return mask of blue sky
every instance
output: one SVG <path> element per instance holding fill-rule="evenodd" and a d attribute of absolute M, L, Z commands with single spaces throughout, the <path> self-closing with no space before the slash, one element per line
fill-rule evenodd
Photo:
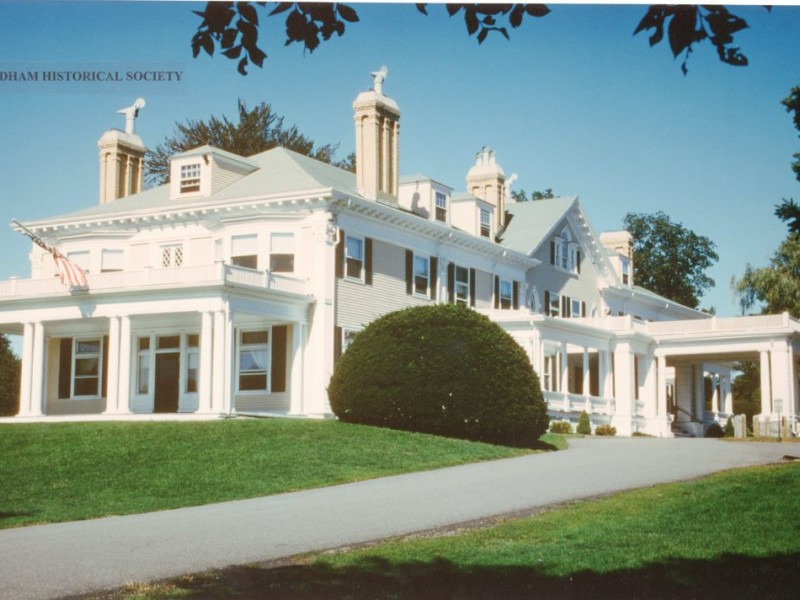
<path fill-rule="evenodd" d="M 0 2 L 0 71 L 27 69 L 71 70 L 89 65 L 106 70 L 180 70 L 183 74 L 181 84 L 113 82 L 43 84 L 0 81 L 0 223 L 49 217 L 90 206 L 98 202 L 98 159 L 96 142 L 106 129 L 123 126 L 123 117 L 115 113 L 141 95 L 148 101 L 137 122 L 137 133 L 153 148 L 174 130 L 174 122 L 236 112 L 237 97 L 253 105 L 263 100 L 317 143 L 339 143 L 342 158 L 353 149 L 352 102 L 358 92 L 371 87 L 369 72 L 386 63 L 390 72 L 383 90 L 401 105 L 401 173 L 422 172 L 460 191 L 476 152 L 484 145 L 493 149 L 507 175 L 518 173 L 515 189 L 542 190 L 550 186 L 557 194 L 578 194 L 597 232 L 619 228 L 626 211 L 663 212 L 716 243 L 720 261 L 709 272 L 717 285 L 701 299 L 701 307 L 714 306 L 721 317 L 739 312 L 729 287 L 731 276 L 741 276 L 746 263 L 764 265 L 787 231 L 772 212 L 782 197 L 800 199 L 800 186 L 789 169 L 793 153 L 800 150 L 800 139 L 780 101 L 800 80 L 800 7 L 735 7 L 751 26 L 736 37 L 751 65 L 740 69 L 719 63 L 711 47 L 698 47 L 689 61 L 687 77 L 664 44 L 649 49 L 647 35 L 632 36 L 644 6 L 551 5 L 552 13 L 511 32 L 511 42 L 494 35 L 481 46 L 466 33 L 462 19 L 448 19 L 442 6 L 431 6 L 426 18 L 411 5 L 357 4 L 361 22 L 309 55 L 296 44 L 285 48 L 281 20 L 267 19 L 261 35 L 268 59 L 245 78 L 223 56 L 191 58 L 190 40 L 200 20 L 191 12 L 204 4 L 180 2 Z M 8 228 L 0 228 L 0 278 L 29 276 L 27 239 Z"/>

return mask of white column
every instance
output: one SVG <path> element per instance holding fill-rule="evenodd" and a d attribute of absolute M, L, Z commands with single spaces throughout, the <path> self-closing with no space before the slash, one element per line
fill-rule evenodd
<path fill-rule="evenodd" d="M 772 397 L 772 412 L 778 414 L 778 408 L 776 404 L 776 400 L 780 400 L 780 414 L 788 415 L 791 411 L 794 396 L 793 391 L 793 382 L 790 380 L 793 376 L 792 372 L 791 349 L 789 343 L 783 342 L 771 351 Z"/>
<path fill-rule="evenodd" d="M 225 313 L 221 311 L 214 312 L 213 337 L 213 367 L 211 411 L 221 413 L 224 411 L 225 381 L 224 373 L 225 369 L 225 346 L 226 324 Z"/>
<path fill-rule="evenodd" d="M 212 387 L 213 373 L 215 365 L 213 359 L 214 354 L 213 337 L 213 313 L 205 311 L 201 313 L 201 329 L 199 345 L 199 366 L 200 368 L 198 386 L 198 413 L 205 414 L 212 412 Z"/>
<path fill-rule="evenodd" d="M 31 380 L 33 357 L 33 323 L 24 323 L 23 328 L 23 336 L 21 366 L 20 398 L 18 416 L 30 416 L 31 404 Z"/>
<path fill-rule="evenodd" d="M 233 322 L 233 314 L 228 310 L 223 313 L 224 319 L 224 336 L 223 340 L 224 350 L 224 366 L 222 372 L 224 377 L 223 394 L 223 414 L 232 414 L 235 410 L 235 391 L 238 387 L 235 370 L 236 370 L 235 343 L 234 341 L 235 329 Z"/>
<path fill-rule="evenodd" d="M 771 414 L 772 401 L 771 388 L 769 351 L 763 350 L 760 353 L 760 381 L 761 403 L 761 415 L 767 415 Z"/>
<path fill-rule="evenodd" d="M 123 315 L 120 320 L 119 351 L 118 399 L 117 406 L 119 414 L 131 414 L 130 400 L 130 396 L 133 366 L 131 359 L 132 340 L 131 329 L 131 318 Z"/>
<path fill-rule="evenodd" d="M 584 347 L 583 352 L 583 367 L 582 394 L 587 397 L 590 395 L 590 361 L 589 352 L 588 348 Z"/>
<path fill-rule="evenodd" d="M 303 415 L 305 410 L 304 403 L 304 394 L 305 354 L 307 330 L 307 324 L 298 322 L 293 324 L 291 328 L 291 361 L 290 408 L 290 414 Z"/>
<path fill-rule="evenodd" d="M 33 345 L 31 366 L 30 403 L 29 416 L 43 416 L 44 369 L 44 359 L 45 355 L 44 342 L 44 328 L 42 322 L 35 322 L 33 325 Z"/>
<path fill-rule="evenodd" d="M 120 320 L 118 316 L 113 316 L 109 318 L 108 357 L 108 363 L 106 388 L 107 392 L 105 414 L 117 414 L 119 409 L 118 402 L 119 369 L 120 347 Z"/>
<path fill-rule="evenodd" d="M 712 394 L 711 409 L 713 413 L 717 414 L 720 412 L 719 399 L 720 395 L 719 391 L 720 385 L 720 377 L 716 374 L 712 374 Z"/>
<path fill-rule="evenodd" d="M 614 352 L 615 411 L 613 416 L 612 423 L 620 435 L 630 435 L 632 431 L 632 418 L 635 399 L 635 368 L 634 364 L 635 356 L 629 344 L 625 343 L 618 345 Z"/>
<path fill-rule="evenodd" d="M 733 406 L 733 400 L 731 382 L 731 376 L 730 373 L 723 377 L 721 382 L 723 403 L 723 411 L 729 415 L 732 415 L 734 411 Z"/>
<path fill-rule="evenodd" d="M 658 381 L 655 357 L 652 354 L 642 355 L 642 365 L 645 373 L 644 390 L 644 413 L 647 418 L 652 419 L 656 417 L 658 413 Z"/>
<path fill-rule="evenodd" d="M 567 346 L 566 343 L 562 342 L 559 353 L 560 357 L 560 370 L 559 374 L 560 382 L 560 391 L 563 395 L 564 407 L 565 412 L 570 410 L 569 389 L 569 370 Z"/>
<path fill-rule="evenodd" d="M 657 355 L 657 416 L 661 425 L 661 430 L 659 434 L 662 437 L 672 437 L 670 426 L 667 403 L 667 374 L 666 357 L 661 355 Z"/>
<path fill-rule="evenodd" d="M 704 421 L 705 407 L 705 380 L 704 376 L 705 372 L 702 364 L 695 364 L 692 368 L 694 379 L 693 381 L 694 391 L 693 395 L 694 403 L 692 411 L 696 419 L 700 421 Z"/>

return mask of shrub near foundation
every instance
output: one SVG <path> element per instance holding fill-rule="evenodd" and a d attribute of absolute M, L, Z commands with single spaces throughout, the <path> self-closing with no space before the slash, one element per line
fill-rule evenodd
<path fill-rule="evenodd" d="M 328 391 L 333 412 L 343 421 L 521 447 L 531 447 L 548 428 L 548 419 L 539 381 L 524 351 L 507 333 L 487 318 L 467 308 L 455 305 L 438 305 L 410 308 L 385 315 L 370 324 L 356 337 L 336 366 Z"/>

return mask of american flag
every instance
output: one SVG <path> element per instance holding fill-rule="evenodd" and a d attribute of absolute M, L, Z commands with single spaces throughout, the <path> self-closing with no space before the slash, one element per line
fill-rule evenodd
<path fill-rule="evenodd" d="M 88 281 L 85 273 L 80 266 L 71 261 L 56 248 L 48 244 L 34 233 L 13 218 L 12 223 L 16 226 L 37 245 L 47 252 L 51 254 L 58 271 L 61 282 L 71 290 L 76 289 L 88 289 Z"/>

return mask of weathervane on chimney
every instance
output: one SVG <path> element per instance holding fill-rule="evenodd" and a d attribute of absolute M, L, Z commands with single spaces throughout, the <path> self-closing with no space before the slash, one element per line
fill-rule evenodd
<path fill-rule="evenodd" d="M 382 95 L 382 85 L 386 78 L 388 74 L 388 69 L 384 64 L 379 70 L 375 72 L 370 72 L 374 80 L 374 84 L 373 88 L 376 93 Z"/>
<path fill-rule="evenodd" d="M 145 106 L 145 100 L 138 97 L 132 106 L 116 111 L 119 113 L 125 115 L 126 120 L 125 129 L 125 133 L 130 135 L 134 134 L 135 120 L 138 116 L 139 110 Z"/>

